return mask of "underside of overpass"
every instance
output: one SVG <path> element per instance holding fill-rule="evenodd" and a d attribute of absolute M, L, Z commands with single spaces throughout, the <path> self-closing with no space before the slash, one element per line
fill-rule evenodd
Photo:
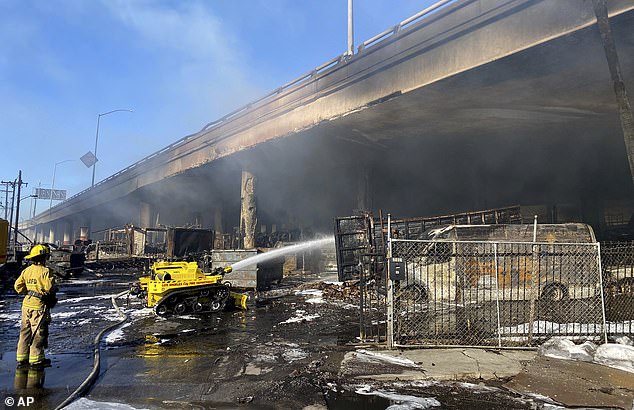
<path fill-rule="evenodd" d="M 240 225 L 241 180 L 244 169 L 254 175 L 259 230 L 276 225 L 331 232 L 334 216 L 349 215 L 359 209 L 384 210 L 400 217 L 434 215 L 514 205 L 568 206 L 578 210 L 573 218 L 593 225 L 600 235 L 606 210 L 612 204 L 634 204 L 634 193 L 615 96 L 598 27 L 593 25 L 408 92 L 395 93 L 364 108 L 280 138 L 273 139 L 140 188 L 124 198 L 118 198 L 75 215 L 74 227 L 89 224 L 94 231 L 127 223 L 177 225 L 194 224 L 229 232 Z M 634 12 L 630 11 L 610 19 L 627 90 L 634 91 Z M 148 204 L 144 212 L 139 212 L 139 203 Z"/>

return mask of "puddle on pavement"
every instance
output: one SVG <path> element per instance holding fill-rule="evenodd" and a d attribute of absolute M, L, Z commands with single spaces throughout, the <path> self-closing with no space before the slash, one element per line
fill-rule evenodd
<path fill-rule="evenodd" d="M 376 396 L 366 396 L 357 394 L 354 392 L 345 390 L 341 391 L 329 391 L 325 393 L 325 397 L 328 409 L 331 410 L 349 410 L 353 409 L 376 410 L 384 410 L 394 403 L 385 398 Z"/>

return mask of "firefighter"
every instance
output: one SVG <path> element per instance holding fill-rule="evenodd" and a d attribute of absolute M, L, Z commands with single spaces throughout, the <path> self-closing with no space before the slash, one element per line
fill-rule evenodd
<path fill-rule="evenodd" d="M 48 345 L 48 332 L 50 321 L 50 310 L 57 301 L 55 294 L 57 289 L 46 265 L 46 261 L 50 256 L 50 250 L 47 245 L 38 244 L 33 247 L 25 258 L 30 260 L 32 264 L 22 271 L 15 283 L 14 287 L 17 293 L 25 296 L 22 307 L 21 325 L 16 357 L 19 367 L 28 365 L 35 368 L 50 366 L 50 360 L 45 358 L 44 350 Z"/>

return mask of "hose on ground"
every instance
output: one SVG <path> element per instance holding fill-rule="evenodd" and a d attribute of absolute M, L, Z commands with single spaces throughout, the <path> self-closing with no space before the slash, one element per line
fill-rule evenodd
<path fill-rule="evenodd" d="M 129 289 L 111 297 L 111 299 L 113 306 L 121 318 L 119 322 L 110 325 L 101 330 L 94 340 L 93 353 L 93 368 L 91 372 L 81 385 L 57 407 L 54 410 L 60 410 L 82 396 L 93 384 L 99 374 L 100 366 L 100 345 L 101 339 L 105 333 L 115 328 L 120 326 L 127 321 L 127 317 L 116 303 L 116 299 L 129 293 Z"/>

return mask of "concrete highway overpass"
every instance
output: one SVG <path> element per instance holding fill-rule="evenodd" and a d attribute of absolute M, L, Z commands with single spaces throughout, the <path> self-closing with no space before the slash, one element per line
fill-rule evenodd
<path fill-rule="evenodd" d="M 333 216 L 352 214 L 357 209 L 381 209 L 399 216 L 424 216 L 520 204 L 560 208 L 560 219 L 580 219 L 601 229 L 608 206 L 627 210 L 634 199 L 634 192 L 613 84 L 593 5 L 591 0 L 458 0 L 397 27 L 376 39 L 362 44 L 353 56 L 341 56 L 274 92 L 184 138 L 26 222 L 25 230 L 40 241 L 68 241 L 77 237 L 81 226 L 93 232 L 127 223 L 143 226 L 197 224 L 228 233 L 240 225 L 241 209 L 256 206 L 257 221 L 246 221 L 246 225 L 270 231 L 283 225 L 331 231 Z M 634 91 L 634 0 L 609 0 L 607 6 L 624 84 Z"/>

